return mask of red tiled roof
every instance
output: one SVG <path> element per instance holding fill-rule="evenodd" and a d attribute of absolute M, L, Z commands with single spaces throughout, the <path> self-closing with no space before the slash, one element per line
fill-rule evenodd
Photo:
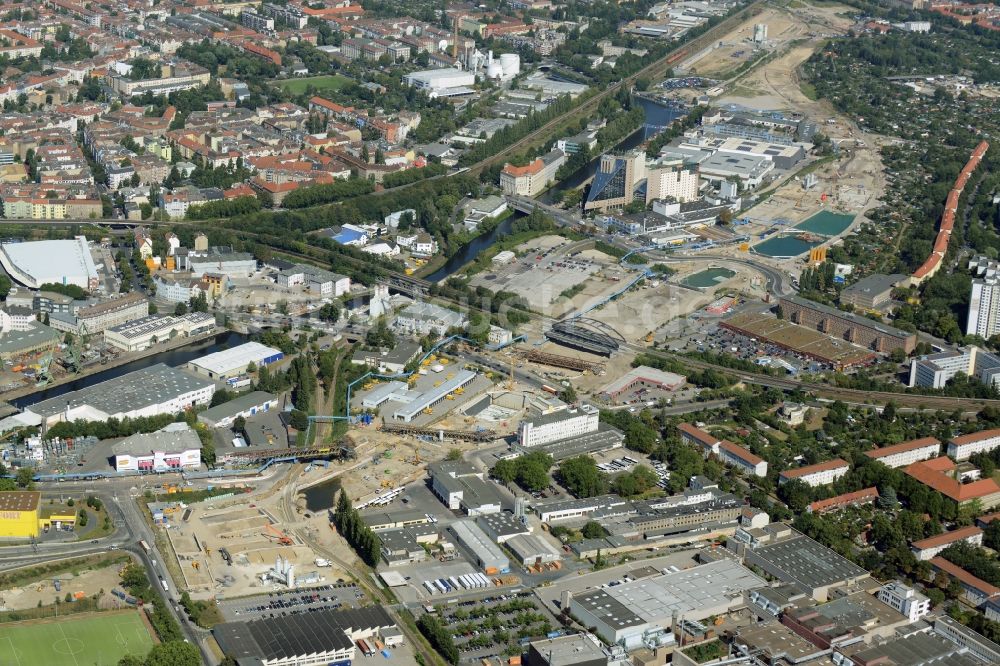
<path fill-rule="evenodd" d="M 977 527 L 969 526 L 920 540 L 912 542 L 912 547 L 922 550 L 932 548 L 965 540 L 982 534 L 983 530 Z"/>
<path fill-rule="evenodd" d="M 939 556 L 930 560 L 932 565 L 936 568 L 950 575 L 969 587 L 976 589 L 989 597 L 993 597 L 1000 594 L 1000 589 L 993 585 L 976 577 L 964 569 Z"/>
<path fill-rule="evenodd" d="M 991 429 L 952 438 L 951 442 L 956 445 L 960 445 L 979 441 L 995 437 L 1000 437 L 1000 429 Z"/>
<path fill-rule="evenodd" d="M 829 461 L 790 470 L 781 471 L 780 476 L 787 478 L 798 478 L 820 472 L 849 466 L 847 462 L 838 458 Z"/>
<path fill-rule="evenodd" d="M 1000 493 L 1000 486 L 992 479 L 983 479 L 967 484 L 963 484 L 940 471 L 942 458 L 930 461 L 916 462 L 903 469 L 911 477 L 953 500 L 959 503 L 995 494 Z M 953 468 L 954 464 L 948 459 L 943 457 Z"/>
<path fill-rule="evenodd" d="M 678 429 L 683 433 L 705 445 L 713 445 L 721 440 L 720 439 L 703 430 L 702 430 L 686 422 L 678 425 Z"/>
<path fill-rule="evenodd" d="M 763 459 L 757 456 L 748 450 L 727 440 L 721 440 L 719 444 L 720 448 L 732 454 L 739 459 L 751 465 L 755 466 L 763 462 Z"/>
<path fill-rule="evenodd" d="M 808 507 L 809 511 L 813 513 L 822 513 L 832 509 L 855 504 L 869 502 L 876 500 L 880 496 L 876 487 L 871 487 L 857 491 L 840 495 L 826 499 L 813 502 Z"/>
<path fill-rule="evenodd" d="M 540 172 L 543 169 L 544 165 L 541 159 L 537 157 L 534 161 L 527 165 L 519 167 L 507 164 L 503 167 L 503 172 L 514 177 L 519 177 L 527 175 L 533 175 Z"/>
<path fill-rule="evenodd" d="M 941 441 L 933 437 L 926 437 L 879 448 L 870 451 L 866 451 L 865 455 L 873 459 L 877 459 L 894 454 L 902 453 L 934 445 L 940 446 Z"/>

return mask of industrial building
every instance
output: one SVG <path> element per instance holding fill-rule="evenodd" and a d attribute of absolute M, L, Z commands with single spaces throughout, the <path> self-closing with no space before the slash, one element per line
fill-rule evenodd
<path fill-rule="evenodd" d="M 57 312 L 53 311 L 50 318 L 50 324 L 54 329 L 76 335 L 93 335 L 104 331 L 109 328 L 148 316 L 149 312 L 149 303 L 147 298 L 137 291 L 129 293 L 77 309 L 65 308 Z"/>
<path fill-rule="evenodd" d="M 180 334 L 178 322 L 174 317 L 166 315 L 148 315 L 148 316 L 109 328 L 104 332 L 105 342 L 110 346 L 125 352 L 134 352 L 144 350 L 156 344 L 168 341 Z"/>
<path fill-rule="evenodd" d="M 257 619 L 246 622 L 223 623 L 213 628 L 213 634 L 223 652 L 240 666 L 326 666 L 330 664 L 349 664 L 354 660 L 356 650 L 355 641 L 397 634 L 396 625 L 383 607 L 377 605 L 345 610 L 324 610 Z"/>
<path fill-rule="evenodd" d="M 497 543 L 502 544 L 516 536 L 531 534 L 532 530 L 524 518 L 508 512 L 501 512 L 477 516 L 476 523 Z"/>
<path fill-rule="evenodd" d="M 389 350 L 382 349 L 376 350 L 360 350 L 355 352 L 351 359 L 352 364 L 363 365 L 383 373 L 390 373 L 394 374 L 403 372 L 407 364 L 414 360 L 423 350 L 419 343 L 404 340 L 397 343 L 393 349 Z"/>
<path fill-rule="evenodd" d="M 0 493 L 0 538 L 30 538 L 39 536 L 39 507 L 42 494 L 38 491 L 6 491 Z"/>
<path fill-rule="evenodd" d="M 30 354 L 43 353 L 55 349 L 62 341 L 62 336 L 55 330 L 37 321 L 31 321 L 26 330 L 8 330 L 0 333 L 0 360 L 8 360 Z"/>
<path fill-rule="evenodd" d="M 0 264 L 13 280 L 28 287 L 37 289 L 44 284 L 71 284 L 88 291 L 98 289 L 98 276 L 86 237 L 78 236 L 71 240 L 48 240 L 0 244 Z"/>
<path fill-rule="evenodd" d="M 408 423 L 424 411 L 432 408 L 446 399 L 448 395 L 461 388 L 463 389 L 474 381 L 476 376 L 475 372 L 463 369 L 455 372 L 455 376 L 438 386 L 418 394 L 407 404 L 394 411 L 393 418 Z"/>
<path fill-rule="evenodd" d="M 895 349 L 900 348 L 909 355 L 916 346 L 916 335 L 872 320 L 862 316 L 849 313 L 796 296 L 783 296 L 778 300 L 785 318 L 796 324 L 816 329 L 831 336 L 842 338 L 859 346 L 881 352 L 890 352 Z"/>
<path fill-rule="evenodd" d="M 539 565 L 551 564 L 561 560 L 561 551 L 541 535 L 530 534 L 528 535 L 520 535 L 513 537 L 506 542 L 506 546 L 517 559 L 522 566 L 527 568 Z"/>
<path fill-rule="evenodd" d="M 925 437 L 875 449 L 865 452 L 865 456 L 882 463 L 892 468 L 904 467 L 913 463 L 940 456 L 941 441 L 933 437 Z"/>
<path fill-rule="evenodd" d="M 245 278 L 251 276 L 257 269 L 257 262 L 251 253 L 226 251 L 214 247 L 203 253 L 188 252 L 188 265 L 193 277 L 198 278 L 207 273 L 219 274 L 232 278 Z"/>
<path fill-rule="evenodd" d="M 684 376 L 660 370 L 646 366 L 638 366 L 620 377 L 610 382 L 601 389 L 600 396 L 607 401 L 617 404 L 622 396 L 638 388 L 655 389 L 666 391 L 674 391 L 683 386 L 687 380 Z"/>
<path fill-rule="evenodd" d="M 191 429 L 179 430 L 135 434 L 114 444 L 113 451 L 115 471 L 162 472 L 201 467 L 201 442 L 197 432 Z"/>
<path fill-rule="evenodd" d="M 418 335 L 423 336 L 433 331 L 440 336 L 444 336 L 450 328 L 465 328 L 469 324 L 468 320 L 463 314 L 431 303 L 417 302 L 408 306 L 399 312 L 394 321 L 394 327 L 401 332 L 411 335 Z"/>
<path fill-rule="evenodd" d="M 677 572 L 642 578 L 615 586 L 571 595 L 569 602 L 570 611 L 585 626 L 595 628 L 597 634 L 607 642 L 622 644 L 628 651 L 642 646 L 644 634 L 657 630 L 670 630 L 676 617 L 695 622 L 730 612 L 744 605 L 744 592 L 767 586 L 766 581 L 732 560 L 723 559 Z"/>
<path fill-rule="evenodd" d="M 273 394 L 262 391 L 254 391 L 239 396 L 227 402 L 208 409 L 198 414 L 198 421 L 212 428 L 224 428 L 232 426 L 235 420 L 240 417 L 250 418 L 262 412 L 268 412 L 278 407 L 277 397 Z"/>
<path fill-rule="evenodd" d="M 277 275 L 277 284 L 287 287 L 303 286 L 310 292 L 320 296 L 338 298 L 350 291 L 351 282 L 349 277 L 316 267 L 303 264 L 296 264 L 292 267 L 281 271 Z"/>
<path fill-rule="evenodd" d="M 105 421 L 111 418 L 130 418 L 180 412 L 191 407 L 209 404 L 216 388 L 214 383 L 160 363 L 146 368 L 27 406 L 24 411 L 29 414 L 37 415 L 46 427 L 62 421 Z"/>
<path fill-rule="evenodd" d="M 587 633 L 578 634 L 533 641 L 529 643 L 528 650 L 525 660 L 525 666 L 607 666 L 610 661 L 602 643 L 594 635 Z"/>
<path fill-rule="evenodd" d="M 475 73 L 452 68 L 442 68 L 412 72 L 403 76 L 403 83 L 427 91 L 432 97 L 440 95 L 449 95 L 449 89 L 461 89 L 470 87 L 475 85 Z"/>
<path fill-rule="evenodd" d="M 484 480 L 484 473 L 477 470 L 468 463 L 461 461 L 442 461 L 428 466 L 428 472 L 431 478 L 431 489 L 450 510 L 461 510 L 471 516 L 476 516 L 500 512 L 502 508 L 501 496 L 493 484 Z"/>
<path fill-rule="evenodd" d="M 473 557 L 473 561 L 488 575 L 508 572 L 510 568 L 510 563 L 507 557 L 495 542 L 494 543 L 484 531 L 471 520 L 466 519 L 454 522 L 448 527 L 459 543 L 468 550 Z"/>
<path fill-rule="evenodd" d="M 269 365 L 282 359 L 284 355 L 280 350 L 255 342 L 248 342 L 232 348 L 213 353 L 189 362 L 188 367 L 195 374 L 218 380 L 223 380 L 245 374 L 252 363 L 258 368 Z"/>
<path fill-rule="evenodd" d="M 825 546 L 781 523 L 773 523 L 762 528 L 739 528 L 730 542 L 736 553 L 742 556 L 746 566 L 754 566 L 780 581 L 791 584 L 817 601 L 824 602 L 829 599 L 831 590 L 868 582 L 870 576 L 868 572 Z"/>
<path fill-rule="evenodd" d="M 987 385 L 1000 385 L 1000 356 L 988 352 L 973 345 L 966 348 L 953 351 L 945 351 L 917 357 L 911 360 L 909 385 L 936 389 L 943 388 L 959 373 L 975 378 Z"/>
<path fill-rule="evenodd" d="M 532 503 L 532 508 L 543 523 L 550 523 L 565 520 L 584 518 L 605 517 L 619 515 L 626 515 L 634 511 L 632 503 L 615 494 L 611 494 L 587 498 L 573 499 L 560 499 L 537 501 Z"/>

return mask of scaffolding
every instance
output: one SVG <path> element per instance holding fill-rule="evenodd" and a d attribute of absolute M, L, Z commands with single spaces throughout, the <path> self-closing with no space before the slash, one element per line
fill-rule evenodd
<path fill-rule="evenodd" d="M 605 368 L 604 364 L 568 356 L 560 355 L 533 350 L 524 353 L 525 360 L 545 365 L 579 371 L 588 371 L 596 375 L 604 374 Z"/>
<path fill-rule="evenodd" d="M 498 435 L 494 430 L 486 429 L 469 431 L 463 430 L 450 430 L 404 425 L 406 424 L 384 423 L 381 430 L 386 433 L 431 437 L 437 439 L 450 439 L 477 442 L 488 442 L 497 439 Z"/>

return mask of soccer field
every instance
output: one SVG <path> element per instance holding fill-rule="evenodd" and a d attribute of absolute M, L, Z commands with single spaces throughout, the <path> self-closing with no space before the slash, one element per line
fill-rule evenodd
<path fill-rule="evenodd" d="M 126 653 L 144 657 L 152 647 L 153 641 L 138 611 L 103 613 L 76 617 L 71 615 L 54 621 L 50 620 L 5 624 L 0 625 L 0 666 L 114 666 Z"/>
<path fill-rule="evenodd" d="M 293 94 L 301 94 L 305 92 L 310 85 L 320 92 L 324 90 L 338 90 L 351 82 L 351 79 L 340 75 L 327 75 L 295 79 L 291 79 L 279 82 L 279 85 Z"/>

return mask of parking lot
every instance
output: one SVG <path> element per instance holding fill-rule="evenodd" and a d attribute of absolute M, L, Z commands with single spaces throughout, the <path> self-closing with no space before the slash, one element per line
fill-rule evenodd
<path fill-rule="evenodd" d="M 356 585 L 346 583 L 326 585 L 318 587 L 265 594 L 220 601 L 219 605 L 224 617 L 228 621 L 247 620 L 265 617 L 273 617 L 325 609 L 349 608 L 359 606 L 364 598 L 364 594 Z"/>

